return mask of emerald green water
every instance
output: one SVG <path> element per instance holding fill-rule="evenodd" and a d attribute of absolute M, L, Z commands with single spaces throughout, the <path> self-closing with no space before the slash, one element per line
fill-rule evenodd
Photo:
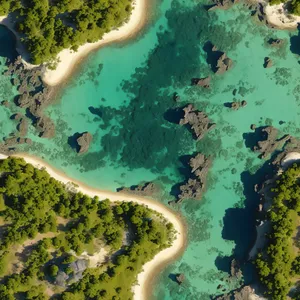
<path fill-rule="evenodd" d="M 202 201 L 185 201 L 179 209 L 186 219 L 188 226 L 188 246 L 183 256 L 167 268 L 158 276 L 153 291 L 154 299 L 209 299 L 213 295 L 220 293 L 216 286 L 223 284 L 229 290 L 238 286 L 237 282 L 224 283 L 221 279 L 228 278 L 229 258 L 233 253 L 240 258 L 245 258 L 254 237 L 253 213 L 256 203 L 253 186 L 264 174 L 258 170 L 263 164 L 244 144 L 252 123 L 259 125 L 272 125 L 283 131 L 299 137 L 300 72 L 299 57 L 291 51 L 291 40 L 293 52 L 297 51 L 294 44 L 297 39 L 297 31 L 291 32 L 272 30 L 258 23 L 240 3 L 227 11 L 220 10 L 208 13 L 203 7 L 204 1 L 163 1 L 155 6 L 152 23 L 136 38 L 126 43 L 110 45 L 91 55 L 82 65 L 80 71 L 71 78 L 56 101 L 46 112 L 55 120 L 57 128 L 56 138 L 47 141 L 36 136 L 32 127 L 29 135 L 35 142 L 31 148 L 25 150 L 42 158 L 72 177 L 99 188 L 113 190 L 121 186 L 129 186 L 144 181 L 156 181 L 162 185 L 161 201 L 166 204 L 172 197 L 173 186 L 183 181 L 187 171 L 184 166 L 185 156 L 198 151 L 213 157 L 213 165 L 209 175 L 206 192 Z M 196 142 L 186 128 L 172 122 L 172 109 L 193 102 L 199 109 L 203 109 L 217 125 L 202 141 Z M 208 40 L 221 49 L 234 61 L 234 68 L 223 75 L 214 75 L 206 62 L 206 54 L 203 47 Z M 78 156 L 68 143 L 68 138 L 77 132 L 88 131 L 93 134 L 93 141 L 88 154 Z M 9 118 L 11 114 L 8 109 L 0 106 L 1 137 L 7 136 L 17 126 Z M 0 84 L 3 100 L 12 100 L 14 94 L 9 79 L 1 75 Z M 202 77 L 212 75 L 211 88 L 207 90 L 190 86 L 192 77 Z M 248 105 L 238 111 L 232 111 L 224 106 L 224 102 L 230 102 L 234 99 L 247 101 Z M 268 38 L 282 38 L 286 41 L 282 48 L 272 48 L 267 44 Z M 175 273 L 184 273 L 187 281 L 179 287 L 171 278 Z M 271 69 L 263 69 L 263 60 L 267 55 L 275 62 Z M 173 101 L 172 96 L 176 90 L 182 98 L 178 104 Z M 245 267 L 246 282 L 252 281 L 252 274 Z M 237 89 L 237 94 L 233 97 L 233 89 Z"/>

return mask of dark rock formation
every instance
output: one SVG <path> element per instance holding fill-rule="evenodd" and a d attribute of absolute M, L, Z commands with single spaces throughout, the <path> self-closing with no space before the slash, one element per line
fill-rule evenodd
<path fill-rule="evenodd" d="M 267 126 L 269 127 L 262 128 L 261 131 L 261 135 L 263 139 L 263 140 L 257 142 L 257 145 L 253 147 L 255 148 L 253 150 L 261 153 L 260 157 L 264 159 L 268 157 L 270 155 L 276 150 L 282 148 L 291 137 L 290 135 L 286 135 L 278 139 L 277 138 L 278 134 L 278 130 L 271 126 Z"/>
<path fill-rule="evenodd" d="M 176 102 L 180 101 L 180 95 L 179 97 L 178 93 L 175 92 L 173 95 L 173 100 Z"/>
<path fill-rule="evenodd" d="M 1 100 L 1 105 L 5 107 L 10 107 L 10 105 L 9 101 L 3 100 L 2 102 Z"/>
<path fill-rule="evenodd" d="M 211 123 L 208 117 L 204 112 L 196 110 L 193 106 L 194 105 L 190 104 L 183 108 L 184 113 L 184 117 L 180 120 L 179 125 L 184 125 L 188 124 L 193 132 L 197 140 L 199 140 L 203 138 L 206 132 L 207 132 L 215 127 L 215 123 Z"/>
<path fill-rule="evenodd" d="M 53 122 L 49 117 L 45 116 L 42 116 L 38 118 L 36 123 L 35 124 L 36 127 L 40 133 L 39 136 L 43 138 L 53 138 L 55 134 L 55 126 Z"/>
<path fill-rule="evenodd" d="M 79 149 L 78 153 L 83 154 L 81 153 L 86 153 L 88 151 L 90 144 L 91 143 L 93 138 L 91 134 L 89 132 L 85 132 L 81 134 L 80 137 L 77 138 L 77 143 L 79 147 Z"/>
<path fill-rule="evenodd" d="M 200 86 L 205 88 L 209 88 L 210 86 L 211 77 L 209 75 L 208 77 L 202 78 L 193 78 L 192 81 L 192 85 L 195 85 Z"/>
<path fill-rule="evenodd" d="M 209 11 L 217 9 L 223 9 L 225 10 L 229 8 L 234 4 L 238 2 L 238 0 L 213 0 L 213 5 L 208 7 L 208 11 Z"/>
<path fill-rule="evenodd" d="M 148 182 L 134 186 L 132 186 L 128 188 L 124 187 L 117 189 L 117 192 L 121 192 L 130 193 L 143 196 L 151 196 L 160 192 L 160 189 L 155 183 L 151 182 Z"/>
<path fill-rule="evenodd" d="M 223 296 L 218 296 L 215 298 L 213 299 L 218 300 L 245 300 L 256 299 L 255 292 L 255 290 L 249 286 L 244 286 L 244 287 L 237 289 L 227 294 L 221 295 Z"/>
<path fill-rule="evenodd" d="M 241 278 L 242 276 L 242 272 L 240 266 L 240 264 L 236 261 L 238 260 L 234 259 L 231 261 L 231 265 L 230 272 L 231 277 Z"/>
<path fill-rule="evenodd" d="M 186 182 L 179 187 L 180 193 L 179 193 L 177 202 L 181 202 L 185 199 L 191 199 L 200 200 L 202 196 L 205 186 L 207 174 L 211 165 L 210 157 L 205 157 L 203 154 L 199 153 L 196 156 L 190 159 L 189 165 L 191 169 L 191 174 L 190 178 L 188 178 Z"/>
<path fill-rule="evenodd" d="M 255 124 L 251 124 L 250 128 L 251 130 L 255 130 L 256 129 L 256 125 Z"/>
<path fill-rule="evenodd" d="M 269 57 L 265 57 L 264 60 L 264 65 L 263 63 L 264 68 L 269 68 L 273 66 L 273 62 Z"/>
<path fill-rule="evenodd" d="M 183 273 L 178 274 L 176 276 L 176 280 L 179 285 L 181 285 L 184 281 L 185 277 Z"/>
<path fill-rule="evenodd" d="M 19 132 L 20 136 L 22 136 L 23 137 L 27 135 L 28 129 L 28 122 L 25 118 L 21 118 L 19 124 L 17 125 L 17 129 Z"/>
<path fill-rule="evenodd" d="M 269 45 L 271 45 L 273 47 L 279 47 L 283 45 L 284 44 L 284 40 L 282 39 L 275 38 L 274 40 L 274 38 L 270 38 L 268 41 Z"/>
<path fill-rule="evenodd" d="M 216 67 L 216 74 L 222 74 L 229 70 L 233 65 L 233 63 L 231 59 L 227 57 L 226 53 L 223 53 L 219 59 L 218 59 Z"/>
<path fill-rule="evenodd" d="M 4 75 L 13 77 L 12 78 L 11 82 L 17 89 L 20 95 L 16 97 L 15 104 L 23 108 L 26 108 L 28 113 L 26 114 L 36 126 L 40 128 L 42 132 L 41 135 L 43 137 L 52 137 L 54 133 L 54 125 L 53 121 L 49 127 L 50 121 L 43 116 L 43 111 L 46 106 L 50 103 L 53 97 L 53 89 L 44 85 L 41 78 L 43 73 L 45 70 L 45 66 L 36 67 L 28 70 L 22 61 L 20 55 L 14 62 L 8 61 L 8 69 L 4 73 Z M 43 128 L 46 126 L 48 129 L 45 131 Z"/>
<path fill-rule="evenodd" d="M 227 106 L 231 108 L 233 110 L 237 110 L 242 107 L 244 107 L 248 104 L 247 103 L 244 99 L 243 101 L 236 101 L 229 103 L 225 103 L 225 106 Z"/>

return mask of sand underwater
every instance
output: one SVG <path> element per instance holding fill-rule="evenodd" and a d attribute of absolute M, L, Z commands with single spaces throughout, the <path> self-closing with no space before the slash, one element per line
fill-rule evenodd
<path fill-rule="evenodd" d="M 297 30 L 292 32 L 269 29 L 251 16 L 251 11 L 238 4 L 226 11 L 207 12 L 203 6 L 209 2 L 199 1 L 162 1 L 155 4 L 149 25 L 135 38 L 130 41 L 108 46 L 91 54 L 63 87 L 55 103 L 46 110 L 55 123 L 57 130 L 55 138 L 50 140 L 38 138 L 34 133 L 34 127 L 30 129 L 30 138 L 36 142 L 31 148 L 23 150 L 42 158 L 72 177 L 95 187 L 114 191 L 119 187 L 137 184 L 143 181 L 155 181 L 161 184 L 162 190 L 160 201 L 166 204 L 176 192 L 177 184 L 183 181 L 189 170 L 185 167 L 189 156 L 198 151 L 213 157 L 213 165 L 209 174 L 207 190 L 202 201 L 185 201 L 179 209 L 186 218 L 188 226 L 188 246 L 182 258 L 165 269 L 158 277 L 153 288 L 154 299 L 208 299 L 221 291 L 216 288 L 220 283 L 229 290 L 240 285 L 236 282 L 225 283 L 228 273 L 231 254 L 245 259 L 255 236 L 253 213 L 258 200 L 253 191 L 253 185 L 264 175 L 260 168 L 265 164 L 249 149 L 252 139 L 250 125 L 273 125 L 283 132 L 298 136 L 300 106 L 300 68 L 299 64 L 300 42 Z M 204 110 L 217 125 L 203 140 L 196 142 L 187 128 L 175 123 L 175 108 L 192 102 L 200 109 Z M 206 60 L 205 44 L 209 40 L 234 61 L 234 68 L 222 75 L 214 75 Z M 87 155 L 78 156 L 74 150 L 72 137 L 75 133 L 89 131 L 94 137 L 92 145 Z M 11 114 L 6 107 L 0 106 L 0 134 L 1 138 L 14 131 L 16 123 L 10 119 Z M 13 51 L 13 38 L 4 27 L 0 27 L 0 43 L 7 41 L 0 51 L 1 69 L 6 56 Z M 15 93 L 9 78 L 0 75 L 1 100 L 12 100 Z M 212 75 L 211 89 L 204 89 L 191 86 L 191 78 Z M 237 111 L 233 111 L 223 105 L 235 99 L 240 101 L 245 99 L 249 105 Z M 271 48 L 267 42 L 270 38 L 284 38 L 285 44 L 280 48 Z M 252 282 L 255 274 L 247 264 L 244 268 L 245 282 Z M 175 273 L 185 273 L 186 281 L 181 287 L 173 281 Z M 273 68 L 263 69 L 263 60 L 268 55 L 274 62 Z M 179 92 L 180 100 L 177 104 L 172 96 L 174 92 Z"/>

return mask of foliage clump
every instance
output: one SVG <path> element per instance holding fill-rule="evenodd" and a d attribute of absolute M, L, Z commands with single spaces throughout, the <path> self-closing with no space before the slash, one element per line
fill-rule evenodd
<path fill-rule="evenodd" d="M 274 188 L 272 188 L 273 197 L 271 207 L 268 213 L 268 220 L 271 224 L 271 231 L 268 237 L 269 245 L 259 253 L 255 262 L 258 272 L 260 281 L 263 283 L 266 289 L 266 295 L 272 299 L 277 300 L 281 300 L 286 299 L 295 276 L 300 275 L 300 259 L 295 250 L 295 246 L 293 240 L 297 227 L 297 221 L 300 211 L 300 185 L 299 181 L 300 171 L 300 166 L 295 164 L 287 170 L 276 180 Z"/>
<path fill-rule="evenodd" d="M 68 190 L 66 186 L 52 178 L 45 170 L 40 170 L 27 163 L 23 159 L 9 158 L 0 162 L 0 195 L 1 203 L 0 218 L 3 224 L 1 229 L 0 254 L 0 299 L 15 299 L 16 294 L 20 298 L 41 300 L 50 298 L 45 294 L 46 286 L 55 287 L 55 279 L 62 271 L 68 276 L 72 276 L 73 271 L 70 266 L 82 252 L 87 251 L 96 241 L 109 249 L 114 258 L 96 268 L 87 268 L 80 280 L 71 282 L 51 299 L 132 299 L 131 287 L 134 283 L 143 265 L 163 249 L 170 246 L 174 235 L 173 226 L 160 215 L 144 206 L 129 202 L 120 202 L 112 204 L 109 200 L 100 201 L 97 197 L 91 198 L 83 194 Z M 23 265 L 18 271 L 11 270 L 11 262 L 9 258 L 16 246 L 20 246 L 29 241 L 33 245 L 24 251 L 19 262 Z M 124 238 L 130 233 L 130 239 Z M 61 220 L 66 221 L 62 225 Z"/>
<path fill-rule="evenodd" d="M 52 1 L 48 0 L 2 0 L 0 3 L 0 15 L 7 15 L 13 11 L 16 22 L 16 28 L 31 56 L 32 63 L 37 64 L 54 61 L 58 53 L 63 49 L 70 48 L 76 51 L 79 46 L 88 42 L 91 43 L 99 40 L 106 33 L 120 26 L 129 18 L 132 8 L 132 0 L 56 0 Z"/>

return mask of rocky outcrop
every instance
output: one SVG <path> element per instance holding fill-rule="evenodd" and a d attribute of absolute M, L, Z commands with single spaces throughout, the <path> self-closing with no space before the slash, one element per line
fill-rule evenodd
<path fill-rule="evenodd" d="M 53 122 L 49 117 L 45 116 L 42 116 L 38 118 L 35 124 L 36 127 L 39 132 L 39 136 L 43 138 L 53 138 L 55 135 L 55 126 Z"/>
<path fill-rule="evenodd" d="M 192 81 L 192 85 L 200 86 L 205 88 L 209 88 L 210 86 L 211 77 L 209 75 L 208 77 L 202 78 L 193 78 Z"/>
<path fill-rule="evenodd" d="M 228 106 L 233 110 L 237 110 L 241 108 L 241 107 L 245 107 L 247 104 L 248 103 L 244 100 L 240 101 L 236 101 L 226 104 L 226 106 Z"/>
<path fill-rule="evenodd" d="M 284 40 L 282 39 L 275 38 L 274 40 L 274 38 L 270 38 L 268 41 L 268 44 L 273 47 L 279 47 L 283 45 L 284 44 Z"/>
<path fill-rule="evenodd" d="M 160 192 L 160 189 L 155 183 L 151 182 L 148 182 L 134 186 L 132 186 L 128 188 L 124 187 L 117 189 L 117 192 L 131 193 L 132 194 L 143 196 L 151 196 Z"/>
<path fill-rule="evenodd" d="M 255 290 L 249 286 L 244 286 L 244 287 L 237 289 L 227 294 L 221 295 L 223 296 L 218 296 L 215 298 L 213 299 L 218 300 L 254 300 L 263 299 L 265 298 L 260 298 L 259 296 L 255 294 Z"/>
<path fill-rule="evenodd" d="M 10 102 L 6 100 L 2 100 L 4 101 L 1 101 L 1 105 L 5 107 L 10 107 Z"/>
<path fill-rule="evenodd" d="M 286 135 L 278 139 L 277 138 L 278 134 L 278 130 L 271 126 L 267 126 L 269 127 L 262 128 L 260 134 L 263 139 L 263 140 L 258 141 L 256 146 L 254 146 L 253 150 L 261 153 L 260 157 L 264 159 L 266 158 L 277 150 L 283 147 L 291 137 L 290 135 Z"/>
<path fill-rule="evenodd" d="M 232 68 L 233 64 L 232 60 L 231 59 L 227 57 L 226 53 L 223 53 L 219 59 L 217 60 L 216 71 L 215 73 L 218 74 L 222 74 L 226 72 L 227 71 Z"/>
<path fill-rule="evenodd" d="M 179 285 L 181 285 L 184 281 L 185 277 L 183 273 L 178 274 L 176 276 L 176 280 Z"/>
<path fill-rule="evenodd" d="M 20 135 L 21 136 L 23 137 L 27 135 L 28 129 L 28 122 L 25 118 L 21 118 L 20 121 L 17 126 L 17 129 Z"/>
<path fill-rule="evenodd" d="M 251 124 L 250 128 L 251 130 L 255 130 L 257 128 L 255 124 Z"/>
<path fill-rule="evenodd" d="M 26 108 L 28 113 L 26 116 L 30 118 L 33 123 L 41 130 L 40 136 L 45 137 L 53 137 L 54 132 L 54 124 L 51 120 L 51 127 L 49 119 L 43 116 L 43 111 L 46 106 L 50 103 L 53 97 L 53 89 L 44 85 L 42 81 L 42 75 L 45 70 L 44 66 L 36 67 L 28 70 L 22 61 L 20 55 L 14 62 L 8 61 L 8 69 L 4 73 L 4 75 L 12 77 L 11 82 L 17 89 L 20 94 L 16 97 L 15 104 L 22 108 Z"/>
<path fill-rule="evenodd" d="M 201 200 L 202 196 L 205 186 L 207 174 L 211 165 L 211 161 L 210 157 L 205 157 L 205 155 L 199 153 L 194 157 L 189 160 L 189 165 L 191 169 L 191 173 L 190 178 L 188 178 L 186 182 L 179 187 L 180 192 L 179 193 L 177 201 L 179 203 L 186 199 L 190 199 Z"/>
<path fill-rule="evenodd" d="M 77 139 L 77 143 L 79 148 L 78 153 L 82 154 L 87 152 L 89 148 L 93 138 L 91 134 L 88 132 L 84 132 L 86 133 L 82 133 Z"/>
<path fill-rule="evenodd" d="M 208 8 L 208 11 L 219 9 L 223 9 L 225 10 L 229 8 L 234 4 L 238 2 L 238 0 L 213 0 L 213 2 L 214 4 Z"/>
<path fill-rule="evenodd" d="M 264 65 L 263 63 L 264 68 L 269 68 L 273 66 L 273 62 L 269 57 L 265 57 L 264 60 Z"/>
<path fill-rule="evenodd" d="M 180 125 L 189 125 L 194 134 L 196 139 L 199 140 L 203 138 L 206 132 L 207 132 L 215 127 L 215 123 L 211 123 L 211 122 L 208 117 L 204 112 L 196 110 L 192 104 L 190 104 L 183 108 L 184 114 L 184 116 L 179 122 Z"/>

